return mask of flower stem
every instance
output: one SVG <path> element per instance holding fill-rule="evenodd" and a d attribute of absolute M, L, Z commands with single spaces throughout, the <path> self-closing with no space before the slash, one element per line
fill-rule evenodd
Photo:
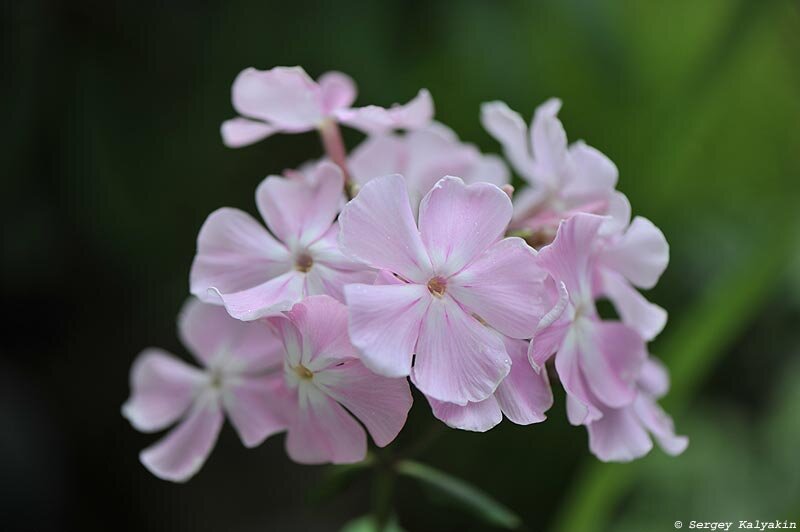
<path fill-rule="evenodd" d="M 349 198 L 353 197 L 352 183 L 349 172 L 347 168 L 346 153 L 346 149 L 342 138 L 340 129 L 338 125 L 334 120 L 326 119 L 319 127 L 319 131 L 323 147 L 328 158 L 341 169 L 345 179 L 345 189 Z"/>
<path fill-rule="evenodd" d="M 376 532 L 383 532 L 386 528 L 392 516 L 393 510 L 394 487 L 396 475 L 393 460 L 385 455 L 375 462 L 375 475 L 373 483 L 373 511 L 375 527 Z"/>

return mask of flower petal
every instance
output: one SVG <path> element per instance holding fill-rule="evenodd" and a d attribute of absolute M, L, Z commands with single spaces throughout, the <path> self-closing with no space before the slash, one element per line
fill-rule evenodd
<path fill-rule="evenodd" d="M 350 342 L 347 332 L 347 309 L 343 304 L 328 296 L 320 295 L 309 297 L 294 305 L 291 310 L 285 313 L 288 318 L 297 329 L 302 339 L 302 353 L 300 363 L 310 370 L 316 372 L 327 368 L 331 365 L 353 358 L 357 358 L 358 354 Z"/>
<path fill-rule="evenodd" d="M 537 330 L 528 347 L 528 358 L 532 366 L 540 371 L 551 356 L 559 350 L 569 328 L 569 323 L 563 322 L 557 322 L 549 326 Z"/>
<path fill-rule="evenodd" d="M 652 288 L 656 283 L 668 264 L 669 258 L 669 246 L 663 234 L 652 222 L 645 218 L 636 216 L 621 238 L 614 242 L 601 252 L 601 261 L 605 266 L 622 274 L 635 286 L 646 289 Z"/>
<path fill-rule="evenodd" d="M 478 158 L 469 170 L 463 176 L 465 182 L 469 184 L 479 182 L 485 182 L 493 184 L 499 187 L 510 183 L 510 176 L 508 168 L 501 158 L 492 154 L 479 154 Z M 449 173 L 458 175 L 454 171 Z"/>
<path fill-rule="evenodd" d="M 556 281 L 564 283 L 573 303 L 578 304 L 584 304 L 593 300 L 591 281 L 592 254 L 595 246 L 595 240 L 599 230 L 605 219 L 599 216 L 588 214 L 578 214 L 560 223 L 555 240 L 550 244 L 541 249 L 538 255 L 539 264 L 551 274 Z"/>
<path fill-rule="evenodd" d="M 338 109 L 350 107 L 356 99 L 357 91 L 356 86 L 351 77 L 343 73 L 335 71 L 330 71 L 325 73 L 318 78 L 318 82 L 321 92 L 322 105 L 325 114 L 329 115 Z"/>
<path fill-rule="evenodd" d="M 291 308 L 293 304 L 303 298 L 304 275 L 297 271 L 290 271 L 261 284 L 238 292 L 226 293 L 216 292 L 229 314 L 238 320 L 251 321 L 276 314 Z"/>
<path fill-rule="evenodd" d="M 420 326 L 432 298 L 426 287 L 413 284 L 387 285 L 367 285 L 356 284 L 345 287 L 345 297 L 349 312 L 349 332 L 352 342 L 362 354 L 361 359 L 367 367 L 376 373 L 388 377 L 401 377 L 409 375 L 413 356 L 420 330 Z"/>
<path fill-rule="evenodd" d="M 536 372 L 529 362 L 527 356 L 528 342 L 504 337 L 504 343 L 512 364 L 509 374 L 499 385 L 494 395 L 504 415 L 511 421 L 517 424 L 525 425 L 541 422 L 546 419 L 545 412 L 553 405 L 553 397 L 548 377 L 546 371 Z"/>
<path fill-rule="evenodd" d="M 406 422 L 407 416 L 412 404 L 412 398 L 407 380 L 403 378 L 388 378 L 376 375 L 370 371 L 356 358 L 322 370 L 314 375 L 314 382 L 321 390 L 341 404 L 363 423 L 378 446 L 383 447 L 389 444 L 398 434 Z"/>
<path fill-rule="evenodd" d="M 425 89 L 421 89 L 415 97 L 407 103 L 402 105 L 396 104 L 389 109 L 372 105 L 358 108 L 342 109 L 335 113 L 340 122 L 370 135 L 374 135 L 384 133 L 393 129 L 413 129 L 422 127 L 428 124 L 433 116 L 433 103 L 430 93 Z"/>
<path fill-rule="evenodd" d="M 563 387 L 567 393 L 567 412 L 569 422 L 574 425 L 587 424 L 602 417 L 603 413 L 597 404 L 597 400 L 592 394 L 585 381 L 580 363 L 580 357 L 579 346 L 574 331 L 569 329 L 559 349 L 555 361 L 556 370 Z"/>
<path fill-rule="evenodd" d="M 310 383 L 302 383 L 299 389 L 299 401 L 296 415 L 290 427 L 286 440 L 286 448 L 290 458 L 296 462 L 306 464 L 317 464 L 330 462 L 338 464 L 359 462 L 365 458 L 367 449 L 366 432 L 345 409 Z"/>
<path fill-rule="evenodd" d="M 407 279 L 419 282 L 427 282 L 431 269 L 430 262 L 413 218 L 405 183 L 402 177 L 397 174 L 374 179 L 365 185 L 354 199 L 345 206 L 339 218 L 340 232 L 339 241 L 342 252 L 351 257 L 376 269 L 386 269 L 402 275 Z"/>
<path fill-rule="evenodd" d="M 236 292 L 259 285 L 290 269 L 291 265 L 288 250 L 278 242 L 254 219 L 248 214 L 237 209 L 224 208 L 216 210 L 207 218 L 200 231 L 197 241 L 197 253 L 191 268 L 190 283 L 191 293 L 206 302 L 219 303 L 218 299 L 209 293 L 209 288 L 215 288 L 222 293 Z"/>
<path fill-rule="evenodd" d="M 488 248 L 480 257 L 451 279 L 448 283 L 447 290 L 453 298 L 502 333 L 515 338 L 528 338 L 532 336 L 539 321 L 550 307 L 544 285 L 546 274 L 538 265 L 535 251 L 520 238 L 513 237 L 504 239 Z"/>
<path fill-rule="evenodd" d="M 279 129 L 266 123 L 238 117 L 237 118 L 226 120 L 222 125 L 220 130 L 223 142 L 227 146 L 231 148 L 237 148 L 246 146 L 255 143 L 276 133 Z"/>
<path fill-rule="evenodd" d="M 420 330 L 412 376 L 412 381 L 425 395 L 441 401 L 464 405 L 468 402 L 479 402 L 492 395 L 509 370 L 511 364 L 503 342 L 497 334 L 468 314 L 452 299 L 446 297 L 441 299 L 433 298 Z"/>
<path fill-rule="evenodd" d="M 419 217 L 419 230 L 437 275 L 448 276 L 456 273 L 475 260 L 488 248 L 503 236 L 512 216 L 513 208 L 509 197 L 497 186 L 486 183 L 465 184 L 460 178 L 448 176 L 440 180 L 425 196 L 420 204 Z"/>
<path fill-rule="evenodd" d="M 652 448 L 652 441 L 640 422 L 632 407 L 604 411 L 602 418 L 591 423 L 587 426 L 590 451 L 601 460 L 607 462 L 627 462 L 646 455 Z"/>
<path fill-rule="evenodd" d="M 536 182 L 549 187 L 558 186 L 563 178 L 563 174 L 567 161 L 567 137 L 562 124 L 557 115 L 561 107 L 561 101 L 555 98 L 551 98 L 539 106 L 535 111 L 530 132 L 533 155 L 535 161 L 536 177 Z"/>
<path fill-rule="evenodd" d="M 661 448 L 669 455 L 674 456 L 681 454 L 688 447 L 688 437 L 675 435 L 674 422 L 655 401 L 641 393 L 633 405 L 633 407 L 640 420 L 643 424 L 653 435 Z"/>
<path fill-rule="evenodd" d="M 191 297 L 184 305 L 178 318 L 178 328 L 181 341 L 187 348 L 204 366 L 208 366 L 213 362 L 215 357 L 229 353 L 233 354 L 246 365 L 243 370 L 253 372 L 280 365 L 282 361 L 282 345 L 273 332 L 262 323 L 244 323 L 231 317 L 223 307 L 204 303 Z"/>
<path fill-rule="evenodd" d="M 561 191 L 562 196 L 570 199 L 570 203 L 577 204 L 589 203 L 593 201 L 607 199 L 613 192 L 618 179 L 618 169 L 611 160 L 598 150 L 586 144 L 582 141 L 577 141 L 569 147 L 569 156 L 571 164 L 569 168 L 569 177 Z"/>
<path fill-rule="evenodd" d="M 660 360 L 650 355 L 642 365 L 637 381 L 638 388 L 646 394 L 655 398 L 661 398 L 668 392 L 670 384 L 668 370 Z"/>
<path fill-rule="evenodd" d="M 634 330 L 618 322 L 603 322 L 583 318 L 573 324 L 571 331 L 576 337 L 580 367 L 591 391 L 603 404 L 613 408 L 618 408 L 632 403 L 636 393 L 636 379 L 647 356 L 645 342 Z"/>
<path fill-rule="evenodd" d="M 485 432 L 499 424 L 502 420 L 502 413 L 497 400 L 494 396 L 490 396 L 481 402 L 471 402 L 464 405 L 460 405 L 439 401 L 430 397 L 427 397 L 432 409 L 434 416 L 452 428 L 476 432 Z"/>
<path fill-rule="evenodd" d="M 600 272 L 601 288 L 602 292 L 613 304 L 623 322 L 638 332 L 644 340 L 649 341 L 656 337 L 663 329 L 667 321 L 667 313 L 663 308 L 648 301 L 620 274 L 604 268 Z"/>
<path fill-rule="evenodd" d="M 207 459 L 216 441 L 224 419 L 218 404 L 211 400 L 207 401 L 201 400 L 192 409 L 188 416 L 175 428 L 155 444 L 143 450 L 140 454 L 140 460 L 153 474 L 162 479 L 177 482 L 184 482 L 197 473 Z"/>
<path fill-rule="evenodd" d="M 309 180 L 287 179 L 279 176 L 268 176 L 258 187 L 256 193 L 256 203 L 261 214 L 270 230 L 291 249 L 297 251 L 307 246 L 325 234 L 333 222 L 339 210 L 339 204 L 344 185 L 344 178 L 340 169 L 332 163 L 324 162 L 314 168 L 315 176 Z"/>
<path fill-rule="evenodd" d="M 360 185 L 363 185 L 377 177 L 398 173 L 403 173 L 405 169 L 406 149 L 406 141 L 401 137 L 394 135 L 377 135 L 368 137 L 352 151 L 348 159 L 348 167 L 354 181 Z"/>
<path fill-rule="evenodd" d="M 137 357 L 132 366 L 130 376 L 131 395 L 122 408 L 122 413 L 137 430 L 144 432 L 154 432 L 169 426 L 181 417 L 191 405 L 196 392 L 205 380 L 204 372 L 187 364 L 174 356 L 160 349 L 151 348 L 145 350 Z"/>
<path fill-rule="evenodd" d="M 245 377 L 223 395 L 223 403 L 226 414 L 246 447 L 254 447 L 260 444 L 268 437 L 288 428 L 291 404 L 287 397 L 288 393 L 283 380 L 283 374 L 279 373 L 258 377 Z"/>
<path fill-rule="evenodd" d="M 504 102 L 496 101 L 481 104 L 481 122 L 484 128 L 503 146 L 504 154 L 518 173 L 530 182 L 532 175 L 533 160 L 527 136 L 528 132 L 526 124 L 520 115 L 509 108 Z"/>
<path fill-rule="evenodd" d="M 237 112 L 244 116 L 264 120 L 274 126 L 290 132 L 302 132 L 315 128 L 324 118 L 320 87 L 299 67 L 276 67 L 270 70 L 262 71 L 251 68 L 243 70 L 234 81 L 232 88 L 232 103 Z"/>

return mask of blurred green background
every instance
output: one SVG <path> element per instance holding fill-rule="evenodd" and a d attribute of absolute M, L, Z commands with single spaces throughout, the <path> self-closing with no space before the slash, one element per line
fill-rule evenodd
<path fill-rule="evenodd" d="M 185 355 L 175 336 L 174 316 L 185 298 L 197 231 L 208 213 L 224 204 L 254 212 L 253 191 L 259 180 L 321 154 L 314 134 L 278 136 L 239 151 L 224 148 L 219 137 L 219 123 L 233 115 L 229 91 L 234 75 L 247 66 L 303 65 L 313 77 L 333 68 L 351 74 L 359 84 L 361 104 L 406 101 L 424 86 L 434 94 L 437 118 L 486 151 L 500 151 L 478 122 L 479 103 L 500 98 L 527 117 L 551 95 L 565 100 L 561 115 L 571 140 L 584 139 L 614 159 L 620 170 L 620 189 L 630 196 L 635 211 L 661 226 L 671 245 L 671 265 L 650 298 L 670 310 L 671 322 L 651 348 L 673 370 L 673 389 L 665 404 L 692 443 L 684 456 L 669 459 L 657 449 L 635 465 L 601 465 L 589 455 L 585 430 L 567 425 L 561 393 L 547 423 L 526 428 L 505 422 L 485 435 L 446 430 L 419 459 L 474 483 L 522 516 L 528 530 L 673 530 L 675 520 L 800 519 L 800 92 L 800 6 L 796 1 L 698 0 L 599 2 L 477 2 L 386 1 L 376 2 L 71 2 L 33 0 L 3 3 L 3 301 L 5 306 L 0 367 L 0 508 L 5 530 L 170 530 L 247 531 L 334 530 L 370 509 L 370 478 L 357 481 L 335 498 L 307 505 L 306 496 L 326 470 L 290 463 L 277 436 L 255 450 L 245 450 L 228 427 L 202 473 L 185 486 L 157 481 L 138 462 L 136 453 L 154 438 L 136 433 L 118 413 L 127 395 L 129 363 L 144 346 L 157 345 Z M 396 509 L 406 530 L 490 530 L 469 512 L 403 478 L 398 486 Z M 398 447 L 413 445 L 433 421 L 426 403 L 418 398 Z M 350 148 L 361 137 L 347 131 Z"/>

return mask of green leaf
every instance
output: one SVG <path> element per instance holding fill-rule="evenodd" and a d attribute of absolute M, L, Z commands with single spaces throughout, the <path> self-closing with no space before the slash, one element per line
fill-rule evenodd
<path fill-rule="evenodd" d="M 509 509 L 493 499 L 488 495 L 477 488 L 462 480 L 423 464 L 409 460 L 405 460 L 398 463 L 396 467 L 398 473 L 417 480 L 434 488 L 460 503 L 490 524 L 510 529 L 517 529 L 521 524 L 521 519 Z"/>
<path fill-rule="evenodd" d="M 324 474 L 316 484 L 307 492 L 307 501 L 312 504 L 318 504 L 342 492 L 346 489 L 361 475 L 367 472 L 374 463 L 374 457 L 369 455 L 361 462 L 353 464 L 337 465 L 328 467 Z"/>

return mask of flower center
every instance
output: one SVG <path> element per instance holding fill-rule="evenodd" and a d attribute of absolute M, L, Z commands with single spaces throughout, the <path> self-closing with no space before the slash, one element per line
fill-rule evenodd
<path fill-rule="evenodd" d="M 446 280 L 440 277 L 434 277 L 427 282 L 427 287 L 431 294 L 439 298 L 443 297 L 446 290 L 447 285 Z"/>
<path fill-rule="evenodd" d="M 311 256 L 306 253 L 301 253 L 296 257 L 295 264 L 295 269 L 299 271 L 304 273 L 309 271 L 313 265 L 313 260 Z"/>
<path fill-rule="evenodd" d="M 294 367 L 294 370 L 300 379 L 309 380 L 313 378 L 313 373 L 307 368 L 301 364 Z"/>

